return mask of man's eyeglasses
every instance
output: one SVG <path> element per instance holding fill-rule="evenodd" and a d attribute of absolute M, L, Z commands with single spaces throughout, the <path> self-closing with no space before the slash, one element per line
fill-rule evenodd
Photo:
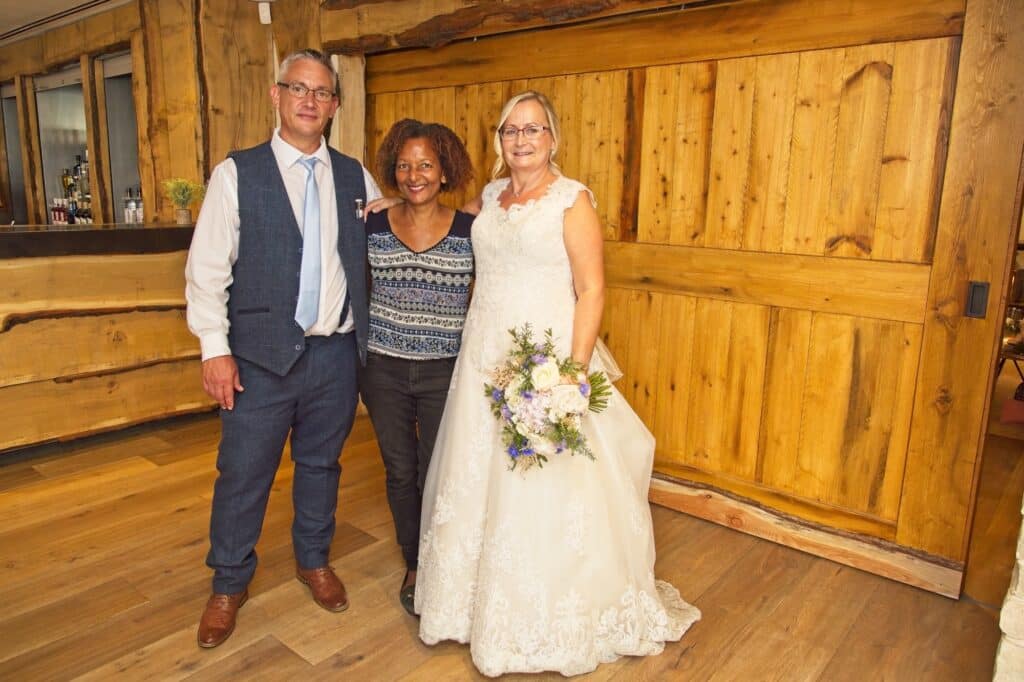
<path fill-rule="evenodd" d="M 305 98 L 311 91 L 318 102 L 325 103 L 331 101 L 336 94 L 326 89 L 311 89 L 302 83 L 296 82 L 289 83 L 277 82 L 278 86 L 285 88 L 295 97 L 299 99 Z"/>
<path fill-rule="evenodd" d="M 545 131 L 551 130 L 546 126 L 531 125 L 520 128 L 511 125 L 501 128 L 499 131 L 500 136 L 505 140 L 512 141 L 517 139 L 520 132 L 528 140 L 536 140 Z"/>

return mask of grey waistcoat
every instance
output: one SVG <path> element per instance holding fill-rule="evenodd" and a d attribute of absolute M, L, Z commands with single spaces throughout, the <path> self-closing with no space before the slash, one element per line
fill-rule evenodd
<path fill-rule="evenodd" d="M 229 154 L 237 166 L 240 228 L 238 256 L 232 270 L 233 282 L 228 291 L 229 344 L 233 354 L 282 376 L 286 375 L 305 350 L 305 334 L 294 318 L 299 286 L 302 239 L 270 143 Z M 355 215 L 355 200 L 366 200 L 365 183 L 361 164 L 329 148 L 337 202 L 338 226 L 338 249 L 347 285 L 361 361 L 365 363 L 368 323 L 365 263 L 366 246 L 364 222 Z"/>

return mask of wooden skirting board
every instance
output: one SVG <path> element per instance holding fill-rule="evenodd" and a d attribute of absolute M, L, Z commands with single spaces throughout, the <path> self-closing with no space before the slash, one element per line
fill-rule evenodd
<path fill-rule="evenodd" d="M 962 565 L 935 557 L 926 557 L 888 542 L 833 532 L 771 511 L 751 502 L 706 487 L 654 474 L 649 495 L 651 502 L 796 549 L 955 599 L 959 598 L 964 569 Z"/>

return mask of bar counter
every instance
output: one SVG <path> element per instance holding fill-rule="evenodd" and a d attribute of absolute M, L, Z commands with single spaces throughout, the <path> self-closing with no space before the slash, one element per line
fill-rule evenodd
<path fill-rule="evenodd" d="M 0 259 L 72 255 L 127 254 L 155 253 L 188 249 L 193 229 L 192 225 L 149 225 L 127 224 L 105 225 L 91 224 L 87 225 L 53 226 L 28 226 L 22 225 L 0 226 Z"/>
<path fill-rule="evenodd" d="M 200 382 L 200 352 L 197 340 L 190 334 L 185 323 L 184 266 L 193 227 L 170 225 L 88 225 L 80 226 L 0 226 L 0 452 L 52 440 L 62 440 L 184 413 L 210 409 L 215 405 L 202 390 Z"/>

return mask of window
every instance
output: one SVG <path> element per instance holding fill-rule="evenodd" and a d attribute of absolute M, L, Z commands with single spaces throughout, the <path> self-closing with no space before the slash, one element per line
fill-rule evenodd
<path fill-rule="evenodd" d="M 89 187 L 77 177 L 81 172 L 82 163 L 87 157 L 86 147 L 87 143 L 83 93 L 80 68 L 77 64 L 62 71 L 35 79 L 35 84 L 45 198 L 48 208 L 58 198 L 72 198 L 75 192 L 88 195 Z"/>
<path fill-rule="evenodd" d="M 138 144 L 136 116 L 132 87 L 132 66 L 130 53 L 102 58 L 109 149 L 108 154 L 111 178 L 111 196 L 117 223 L 123 215 L 119 209 L 130 188 L 134 190 L 137 197 L 140 183 L 138 167 Z"/>

